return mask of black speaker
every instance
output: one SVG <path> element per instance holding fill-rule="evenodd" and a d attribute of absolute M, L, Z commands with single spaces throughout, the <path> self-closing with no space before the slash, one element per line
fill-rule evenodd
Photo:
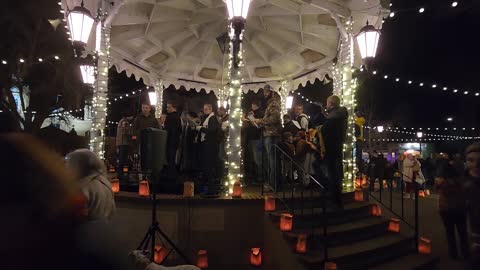
<path fill-rule="evenodd" d="M 148 128 L 141 131 L 141 146 L 140 150 L 141 160 L 141 168 L 142 172 L 148 172 L 156 174 L 160 172 L 166 164 L 166 155 L 167 135 L 167 131 L 159 129 L 153 128 Z"/>

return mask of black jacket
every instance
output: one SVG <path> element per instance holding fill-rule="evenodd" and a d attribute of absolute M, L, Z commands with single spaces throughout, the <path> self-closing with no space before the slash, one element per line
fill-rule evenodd
<path fill-rule="evenodd" d="M 326 155 L 332 157 L 341 157 L 343 150 L 343 144 L 345 140 L 348 123 L 348 110 L 344 107 L 340 107 L 331 111 L 327 116 L 322 128 L 322 134 L 324 138 L 325 145 Z"/>
<path fill-rule="evenodd" d="M 260 140 L 261 136 L 261 128 L 257 127 L 254 126 L 251 122 L 247 122 L 246 131 L 246 137 L 247 141 L 254 140 Z M 260 119 L 264 117 L 264 112 L 260 109 L 255 110 L 257 111 L 253 111 L 254 115 L 254 116 L 256 119 Z"/>
<path fill-rule="evenodd" d="M 182 129 L 181 128 L 180 112 L 174 112 L 172 113 L 168 113 L 166 117 L 164 126 L 166 131 L 167 131 L 167 142 L 169 146 L 177 148 Z"/>
<path fill-rule="evenodd" d="M 207 127 L 202 127 L 200 131 L 200 133 L 204 133 L 206 134 L 204 143 L 209 144 L 218 144 L 221 136 L 221 129 L 220 124 L 216 116 L 214 115 L 209 119 Z M 201 124 L 205 123 L 204 122 L 208 117 L 208 115 L 204 115 L 202 118 Z"/>
<path fill-rule="evenodd" d="M 282 135 L 286 132 L 290 132 L 294 138 L 296 136 L 297 132 L 301 130 L 292 122 L 294 121 L 289 121 L 289 122 L 285 124 L 282 131 Z"/>

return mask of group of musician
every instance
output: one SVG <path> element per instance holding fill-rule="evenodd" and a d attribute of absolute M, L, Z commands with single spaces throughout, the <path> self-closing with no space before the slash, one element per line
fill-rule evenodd
<path fill-rule="evenodd" d="M 325 111 L 321 105 L 318 109 L 322 116 L 322 123 L 313 123 L 301 104 L 294 106 L 291 113 L 282 115 L 280 96 L 267 84 L 263 88 L 263 98 L 251 101 L 242 118 L 243 122 L 241 136 L 246 184 L 265 183 L 269 188 L 280 190 L 284 178 L 289 177 L 300 184 L 307 185 L 311 184 L 309 175 L 328 178 L 328 186 L 337 204 L 341 205 L 340 195 L 343 172 L 343 146 L 347 125 L 348 113 L 346 109 L 340 106 L 340 97 L 330 96 L 327 100 Z M 219 182 L 226 174 L 228 163 L 225 147 L 228 139 L 229 121 L 227 111 L 224 107 L 219 107 L 215 114 L 212 104 L 204 104 L 201 112 L 179 112 L 176 100 L 167 100 L 166 113 L 156 120 L 148 103 L 142 104 L 142 111 L 131 123 L 125 118 L 120 119 L 117 130 L 117 163 L 120 175 L 124 166 L 128 165 L 133 153 L 137 153 L 141 131 L 147 128 L 160 128 L 167 131 L 166 157 L 167 161 L 166 173 L 170 179 L 177 179 L 180 173 L 185 174 L 196 175 L 205 182 Z M 293 161 L 296 166 L 292 166 L 288 161 Z"/>

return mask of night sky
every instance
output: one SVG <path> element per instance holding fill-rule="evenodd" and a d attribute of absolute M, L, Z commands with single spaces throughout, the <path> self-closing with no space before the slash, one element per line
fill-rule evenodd
<path fill-rule="evenodd" d="M 472 94 L 464 95 L 462 91 L 480 92 L 479 80 L 480 76 L 478 45 L 480 24 L 478 20 L 480 13 L 480 1 L 469 0 L 458 1 L 459 5 L 455 8 L 450 7 L 452 1 L 446 0 L 421 1 L 417 0 L 392 1 L 392 10 L 397 14 L 392 18 L 387 18 L 383 26 L 381 39 L 376 59 L 371 71 L 376 70 L 389 76 L 388 80 L 366 73 L 361 74 L 359 79 L 361 83 L 358 90 L 358 98 L 361 110 L 365 111 L 368 104 L 373 102 L 375 106 L 371 125 L 384 124 L 392 124 L 404 127 L 480 127 L 480 97 L 476 97 Z M 306 97 L 323 103 L 332 90 L 332 83 L 325 85 L 318 81 L 316 83 L 300 89 L 300 93 Z M 129 80 L 123 75 L 112 75 L 112 95 L 141 87 L 141 85 L 133 80 Z M 118 120 L 121 114 L 132 114 L 139 107 L 116 105 L 112 111 L 112 120 Z M 307 111 L 314 112 L 319 107 L 307 105 Z M 418 83 L 413 86 L 407 86 L 407 79 Z M 446 117 L 454 117 L 454 123 L 445 122 Z M 426 7 L 423 14 L 418 13 L 419 7 Z M 450 90 L 458 87 L 459 92 L 455 94 Z M 450 87 L 448 91 L 441 91 L 444 86 Z M 420 81 L 425 83 L 424 87 L 417 86 Z M 430 88 L 433 83 L 439 86 L 435 89 Z M 393 80 L 397 77 L 401 78 L 400 83 Z M 296 97 L 295 103 L 303 101 Z"/>
<path fill-rule="evenodd" d="M 388 81 L 378 76 L 370 76 L 359 91 L 362 98 L 366 91 L 373 91 L 377 107 L 376 119 L 380 121 L 391 120 L 407 127 L 445 127 L 449 126 L 466 127 L 478 127 L 480 116 L 480 97 L 476 97 L 472 94 L 465 96 L 462 91 L 480 92 L 479 78 L 480 74 L 478 47 L 478 37 L 479 29 L 480 1 L 459 1 L 459 6 L 455 8 L 450 7 L 452 1 L 440 0 L 425 1 L 413 0 L 393 1 L 392 11 L 406 10 L 402 12 L 396 12 L 395 17 L 387 19 L 383 27 L 381 41 L 374 68 L 391 75 Z M 416 87 L 408 86 L 407 80 L 417 81 Z M 446 123 L 445 118 L 449 116 L 454 117 L 454 123 Z M 397 76 L 404 80 L 397 83 L 393 81 L 392 76 Z M 418 8 L 423 6 L 427 10 L 422 14 L 418 14 Z M 426 86 L 422 87 L 417 86 L 419 81 L 425 82 Z M 450 89 L 457 88 L 462 90 L 455 94 Z M 443 86 L 449 87 L 448 93 L 441 90 Z M 439 86 L 435 89 L 430 87 L 434 82 Z"/>

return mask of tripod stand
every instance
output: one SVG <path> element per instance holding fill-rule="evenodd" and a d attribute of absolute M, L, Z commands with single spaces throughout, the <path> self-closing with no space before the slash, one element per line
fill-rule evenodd
<path fill-rule="evenodd" d="M 167 259 L 170 254 L 174 250 L 182 257 L 187 264 L 190 264 L 190 260 L 185 256 L 173 242 L 161 229 L 157 220 L 156 207 L 157 202 L 156 197 L 156 192 L 154 188 L 152 188 L 152 193 L 151 197 L 152 203 L 152 222 L 138 248 L 138 250 L 147 250 L 149 243 L 151 243 L 150 250 L 150 258 L 151 262 L 154 262 L 155 247 L 156 233 L 160 234 L 169 244 L 172 248 L 161 262 L 157 262 L 160 264 Z"/>

